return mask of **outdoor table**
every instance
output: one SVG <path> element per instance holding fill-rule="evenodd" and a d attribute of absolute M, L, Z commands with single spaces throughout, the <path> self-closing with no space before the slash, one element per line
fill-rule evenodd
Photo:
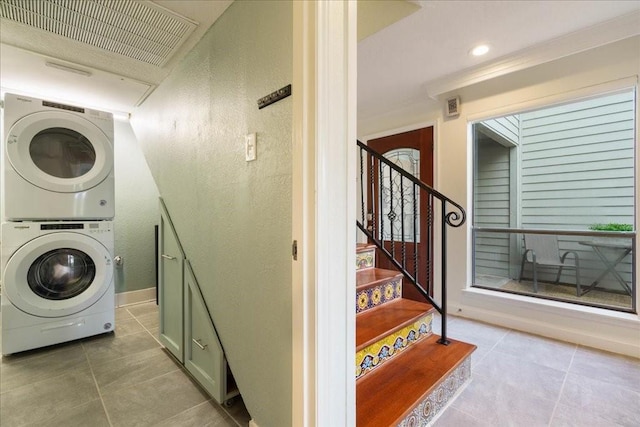
<path fill-rule="evenodd" d="M 581 241 L 579 244 L 591 247 L 604 264 L 606 268 L 585 290 L 581 292 L 581 296 L 594 289 L 609 272 L 613 275 L 626 291 L 629 295 L 633 295 L 631 289 L 627 283 L 614 268 L 632 251 L 632 243 L 624 243 L 601 241 L 593 241 Z M 613 260 L 609 259 L 602 251 L 604 248 L 620 250 L 619 256 Z"/>

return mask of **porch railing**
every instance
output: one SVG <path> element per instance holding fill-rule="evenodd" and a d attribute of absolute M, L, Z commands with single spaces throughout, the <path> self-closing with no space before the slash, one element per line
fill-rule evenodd
<path fill-rule="evenodd" d="M 430 302 L 441 315 L 441 336 L 439 343 L 448 345 L 446 321 L 447 311 L 447 227 L 460 227 L 466 220 L 466 212 L 459 204 L 437 191 L 358 140 L 360 171 L 360 218 L 356 225 L 404 276 L 426 300 Z M 439 305 L 433 298 L 433 239 L 434 223 L 440 226 L 441 240 L 440 244 L 441 262 L 441 301 Z"/>

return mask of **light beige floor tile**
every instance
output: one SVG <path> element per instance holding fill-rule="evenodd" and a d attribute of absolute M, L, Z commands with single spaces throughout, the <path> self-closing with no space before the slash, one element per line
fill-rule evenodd
<path fill-rule="evenodd" d="M 92 376 L 90 370 L 76 370 L 71 372 L 33 384 L 29 384 L 1 394 L 0 403 L 0 425 L 5 426 L 18 427 L 45 420 L 62 414 L 75 407 L 100 398 Z"/>
<path fill-rule="evenodd" d="M 509 329 L 470 320 L 459 317 L 448 316 L 448 337 L 468 343 L 476 345 L 477 349 L 472 356 L 472 369 L 474 369 L 475 365 L 483 360 L 487 355 L 508 333 Z"/>
<path fill-rule="evenodd" d="M 101 401 L 99 400 L 94 400 L 85 404 L 74 407 L 61 413 L 53 418 L 41 422 L 37 422 L 28 426 L 30 427 L 79 427 L 83 426 L 100 427 L 110 427 L 108 420 Z"/>
<path fill-rule="evenodd" d="M 489 423 L 476 419 L 469 415 L 455 408 L 450 407 L 433 423 L 433 427 L 452 427 L 456 426 L 473 427 L 493 427 Z"/>
<path fill-rule="evenodd" d="M 565 372 L 534 363 L 522 360 L 518 357 L 494 350 L 484 360 L 477 364 L 473 372 L 474 378 L 482 381 L 486 379 L 490 382 L 496 384 L 506 384 L 518 390 L 520 394 L 555 401 L 559 398 L 566 373 Z"/>
<path fill-rule="evenodd" d="M 126 305 L 127 310 L 135 317 L 138 317 L 142 315 L 153 313 L 159 313 L 159 308 L 155 301 L 150 301 L 152 302 L 148 302 L 127 306 Z"/>
<path fill-rule="evenodd" d="M 117 321 L 116 320 L 115 336 L 119 337 L 135 333 L 144 332 L 144 327 L 133 317 L 125 320 Z"/>
<path fill-rule="evenodd" d="M 65 346 L 49 350 L 43 350 L 23 356 L 17 355 L 3 359 L 0 365 L 0 389 L 3 393 L 28 384 L 33 384 L 75 370 L 89 370 L 89 365 L 87 359 L 80 345 L 75 345 Z"/>
<path fill-rule="evenodd" d="M 141 383 L 176 370 L 181 370 L 180 366 L 167 354 L 160 347 L 145 351 L 133 354 L 120 358 L 93 365 L 93 371 L 97 383 L 101 393 L 109 393 Z"/>
<path fill-rule="evenodd" d="M 516 331 L 511 330 L 496 346 L 495 350 L 515 356 L 523 362 L 532 362 L 565 372 L 568 370 L 577 347 L 576 345 Z"/>
<path fill-rule="evenodd" d="M 144 326 L 148 330 L 155 328 L 159 328 L 160 319 L 158 313 L 150 313 L 142 315 L 136 317 L 136 320 Z"/>
<path fill-rule="evenodd" d="M 626 387 L 640 393 L 640 359 L 638 359 L 585 347 L 578 347 L 571 366 L 569 372 L 575 374 L 613 384 Z"/>
<path fill-rule="evenodd" d="M 530 396 L 524 389 L 514 387 L 504 382 L 495 383 L 495 382 L 479 376 L 474 376 L 470 384 L 453 403 L 451 407 L 461 411 L 477 420 L 483 420 L 492 426 L 535 427 L 548 427 L 556 401 L 554 398 L 546 399 Z"/>
<path fill-rule="evenodd" d="M 31 360 L 48 355 L 54 352 L 65 351 L 70 348 L 77 348 L 81 350 L 82 346 L 82 340 L 77 340 L 44 347 L 13 354 L 3 358 L 3 363 L 21 363 L 25 361 Z"/>
<path fill-rule="evenodd" d="M 126 307 L 119 307 L 115 309 L 115 318 L 116 324 L 120 321 L 132 319 L 133 317 L 129 312 Z"/>
<path fill-rule="evenodd" d="M 116 392 L 106 393 L 102 396 L 110 419 L 114 427 L 122 426 L 133 427 L 151 426 L 168 418 L 172 417 L 209 399 L 182 371 L 175 371 L 165 375 Z"/>
<path fill-rule="evenodd" d="M 561 404 L 558 404 L 549 427 L 620 427 L 621 425 L 605 419 L 596 414 L 593 414 L 592 411 L 584 411 L 583 408 L 578 408 Z"/>
<path fill-rule="evenodd" d="M 564 386 L 560 400 L 561 404 L 583 411 L 584 416 L 600 417 L 623 426 L 640 426 L 640 393 L 634 391 L 624 387 L 570 373 Z"/>
<path fill-rule="evenodd" d="M 177 426 L 184 427 L 237 427 L 237 425 L 230 416 L 229 416 L 220 408 L 218 404 L 210 400 L 199 405 L 182 412 L 158 424 L 157 427 L 173 427 Z"/>
<path fill-rule="evenodd" d="M 129 356 L 155 348 L 159 348 L 159 343 L 145 331 L 138 333 L 132 334 L 119 337 L 112 334 L 98 339 L 94 339 L 83 342 L 83 346 L 86 352 L 92 366 L 97 366 L 102 363 L 110 361 L 122 357 Z"/>

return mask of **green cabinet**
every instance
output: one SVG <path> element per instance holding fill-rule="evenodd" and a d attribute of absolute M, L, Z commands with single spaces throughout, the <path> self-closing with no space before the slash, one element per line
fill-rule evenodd
<path fill-rule="evenodd" d="M 184 275 L 185 295 L 184 305 L 185 319 L 184 342 L 184 364 L 186 369 L 213 398 L 219 403 L 229 402 L 238 392 L 232 381 L 223 350 L 198 285 L 194 276 L 189 262 L 187 261 Z"/>
<path fill-rule="evenodd" d="M 183 292 L 183 282 L 185 257 L 164 203 L 160 200 L 160 214 L 158 249 L 158 289 L 160 319 L 159 340 L 180 362 L 184 363 L 184 353 L 183 345 L 184 341 Z"/>
<path fill-rule="evenodd" d="M 218 403 L 231 404 L 235 396 L 239 393 L 227 364 L 223 349 L 190 264 L 186 257 L 162 199 L 160 199 L 160 211 L 158 263 L 160 327 L 159 340 L 173 356 L 181 362 L 190 374 Z"/>

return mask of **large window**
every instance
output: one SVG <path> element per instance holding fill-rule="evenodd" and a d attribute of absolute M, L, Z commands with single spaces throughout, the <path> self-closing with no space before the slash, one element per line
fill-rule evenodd
<path fill-rule="evenodd" d="M 635 217 L 635 89 L 483 121 L 474 124 L 474 192 L 473 215 L 474 239 L 474 286 L 627 311 L 635 311 L 634 257 L 636 224 Z"/>

